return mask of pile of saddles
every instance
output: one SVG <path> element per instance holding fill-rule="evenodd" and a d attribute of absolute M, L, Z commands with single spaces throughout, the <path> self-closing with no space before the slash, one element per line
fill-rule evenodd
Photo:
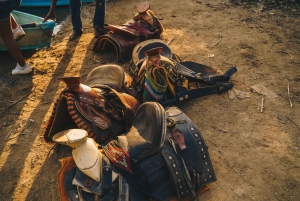
<path fill-rule="evenodd" d="M 110 26 L 110 31 L 96 41 L 94 48 L 99 51 L 106 49 L 110 46 L 115 48 L 118 60 L 129 54 L 131 60 L 129 66 L 130 72 L 126 72 L 121 66 L 114 64 L 106 64 L 92 69 L 84 81 L 79 77 L 62 77 L 58 79 L 67 85 L 54 104 L 53 111 L 44 132 L 44 137 L 47 142 L 72 147 L 72 155 L 61 159 L 62 166 L 57 175 L 60 200 L 82 201 L 99 200 L 142 201 L 196 200 L 198 196 L 209 189 L 208 183 L 216 181 L 216 177 L 207 147 L 201 133 L 192 121 L 178 106 L 192 99 L 212 94 L 219 94 L 232 88 L 233 84 L 229 82 L 230 76 L 237 71 L 233 66 L 223 74 L 218 74 L 216 70 L 208 66 L 190 61 L 181 61 L 179 57 L 173 53 L 167 44 L 159 38 L 164 28 L 151 10 L 148 2 L 142 2 L 137 7 L 137 13 L 133 20 L 120 26 Z"/>

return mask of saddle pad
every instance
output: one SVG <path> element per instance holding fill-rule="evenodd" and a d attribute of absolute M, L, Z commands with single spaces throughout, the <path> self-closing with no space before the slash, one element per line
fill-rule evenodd
<path fill-rule="evenodd" d="M 163 75 L 159 74 L 157 75 L 158 79 L 157 80 L 153 79 L 152 75 L 148 72 L 150 71 L 146 71 L 145 74 L 145 81 L 143 95 L 143 100 L 146 101 L 157 101 L 161 99 L 166 91 L 167 87 L 167 83 Z"/>

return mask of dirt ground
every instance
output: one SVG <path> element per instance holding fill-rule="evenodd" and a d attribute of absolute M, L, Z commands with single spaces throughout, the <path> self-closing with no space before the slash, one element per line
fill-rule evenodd
<path fill-rule="evenodd" d="M 151 8 L 166 28 L 161 37 L 164 41 L 171 41 L 169 47 L 184 61 L 193 61 L 213 67 L 221 74 L 232 66 L 236 66 L 238 70 L 230 79 L 234 84 L 233 93 L 226 93 L 198 98 L 179 106 L 183 111 L 193 120 L 205 139 L 218 180 L 210 185 L 211 189 L 200 196 L 199 201 L 244 201 L 252 200 L 271 201 L 275 200 L 286 201 L 300 201 L 300 193 L 300 56 L 300 8 L 291 1 L 279 1 L 279 6 L 263 1 L 256 1 L 200 0 L 176 0 L 170 1 L 150 0 Z M 105 63 L 116 63 L 115 52 L 99 53 L 95 54 L 92 50 L 94 42 L 92 24 L 94 3 L 84 5 L 82 16 L 84 24 L 84 33 L 79 40 L 69 42 L 67 37 L 71 29 L 68 17 L 63 28 L 53 40 L 50 48 L 45 48 L 33 53 L 24 52 L 27 60 L 34 69 L 32 74 L 12 77 L 11 70 L 15 67 L 15 63 L 8 53 L 0 53 L 0 64 L 0 130 L 1 134 L 0 147 L 0 200 L 39 200 L 48 201 L 59 200 L 56 178 L 56 174 L 60 167 L 59 159 L 71 154 L 70 149 L 64 147 L 57 153 L 54 148 L 54 144 L 48 144 L 43 141 L 42 134 L 53 107 L 53 102 L 65 86 L 56 79 L 62 76 L 80 76 L 84 79 L 91 69 Z M 134 6 L 141 1 L 109 0 L 107 4 L 106 23 L 120 25 L 133 17 Z M 128 70 L 129 62 L 117 63 Z"/>

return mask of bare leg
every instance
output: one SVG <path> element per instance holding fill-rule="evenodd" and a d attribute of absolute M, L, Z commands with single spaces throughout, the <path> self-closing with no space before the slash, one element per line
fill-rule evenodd
<path fill-rule="evenodd" d="M 25 64 L 25 60 L 18 44 L 15 40 L 12 33 L 11 24 L 11 18 L 8 18 L 10 19 L 4 21 L 0 21 L 0 36 L 9 52 L 16 61 L 22 68 Z"/>
<path fill-rule="evenodd" d="M 12 14 L 10 14 L 11 18 L 11 26 L 13 30 L 17 28 L 18 26 L 18 25 L 15 19 Z"/>

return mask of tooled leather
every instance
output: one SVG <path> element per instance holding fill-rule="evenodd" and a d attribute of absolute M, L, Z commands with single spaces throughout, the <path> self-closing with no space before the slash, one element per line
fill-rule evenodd
<path fill-rule="evenodd" d="M 63 129 L 72 128 L 78 128 L 86 130 L 89 134 L 88 136 L 95 139 L 99 143 L 103 143 L 115 138 L 115 136 L 122 134 L 126 132 L 129 125 L 131 121 L 124 118 L 117 119 L 113 119 L 112 115 L 107 113 L 113 110 L 98 112 L 103 114 L 106 117 L 95 115 L 94 119 L 97 124 L 101 130 L 98 137 L 94 130 L 90 120 L 87 120 L 89 116 L 87 112 L 83 112 L 84 110 L 80 110 L 76 108 L 75 101 L 79 101 L 77 98 L 76 93 L 64 92 L 60 96 L 53 110 L 52 114 L 50 118 L 47 126 L 44 132 L 44 137 L 47 142 L 52 142 L 52 138 L 54 134 L 55 134 Z M 59 118 L 62 114 L 66 117 L 63 119 Z M 94 106 L 90 106 L 93 111 Z"/>
<path fill-rule="evenodd" d="M 111 125 L 111 119 L 107 118 L 107 114 L 106 116 L 105 113 L 98 111 L 97 113 L 94 108 L 93 111 L 94 114 L 93 117 L 90 117 L 90 116 L 84 108 L 85 108 L 79 101 L 75 101 L 75 105 L 77 109 L 84 117 L 90 121 L 92 121 L 92 119 L 90 118 L 93 118 L 96 125 L 102 129 L 108 129 Z M 92 107 L 91 108 L 92 110 Z"/>

